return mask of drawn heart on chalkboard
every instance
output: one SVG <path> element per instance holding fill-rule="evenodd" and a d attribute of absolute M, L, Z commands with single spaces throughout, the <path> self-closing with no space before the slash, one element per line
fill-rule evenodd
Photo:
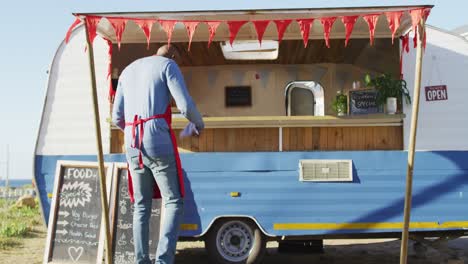
<path fill-rule="evenodd" d="M 83 247 L 69 247 L 68 249 L 68 253 L 73 262 L 77 262 L 83 253 L 84 250 Z"/>

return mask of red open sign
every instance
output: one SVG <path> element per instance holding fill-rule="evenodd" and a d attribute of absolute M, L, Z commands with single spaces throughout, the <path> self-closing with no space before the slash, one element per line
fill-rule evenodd
<path fill-rule="evenodd" d="M 429 86 L 425 87 L 426 99 L 426 101 L 431 101 L 448 100 L 447 87 L 446 85 L 439 85 L 437 86 Z"/>

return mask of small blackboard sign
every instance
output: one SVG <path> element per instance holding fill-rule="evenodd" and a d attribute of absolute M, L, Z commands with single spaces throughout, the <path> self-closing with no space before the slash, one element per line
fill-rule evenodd
<path fill-rule="evenodd" d="M 226 87 L 225 88 L 225 101 L 226 107 L 247 106 L 251 106 L 252 104 L 251 86 L 228 86 Z"/>
<path fill-rule="evenodd" d="M 47 241 L 44 258 L 44 263 L 97 263 L 102 261 L 104 232 L 101 228 L 102 215 L 101 204 L 101 195 L 99 182 L 98 163 L 92 162 L 58 161 L 56 171 L 54 189 L 50 215 L 49 220 Z M 106 175 L 111 175 L 112 171 L 111 165 L 105 163 Z"/>
<path fill-rule="evenodd" d="M 111 232 L 112 240 L 113 264 L 131 264 L 135 263 L 134 257 L 133 222 L 133 205 L 130 200 L 128 192 L 128 172 L 127 165 L 118 163 L 114 168 L 111 192 L 111 204 L 110 208 L 111 220 Z M 150 223 L 149 248 L 150 258 L 154 260 L 159 238 L 161 210 L 161 199 L 153 199 Z"/>
<path fill-rule="evenodd" d="M 350 115 L 372 114 L 383 113 L 383 107 L 378 105 L 376 102 L 377 95 L 377 91 L 373 89 L 367 89 L 363 90 L 349 90 L 349 111 Z"/>

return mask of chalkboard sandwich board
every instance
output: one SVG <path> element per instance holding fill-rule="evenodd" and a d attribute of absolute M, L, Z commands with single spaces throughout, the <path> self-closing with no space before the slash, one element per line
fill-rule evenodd
<path fill-rule="evenodd" d="M 128 192 L 128 169 L 126 163 L 115 163 L 113 174 L 112 185 L 110 193 L 110 210 L 109 210 L 111 219 L 110 223 L 111 229 L 111 239 L 113 259 L 113 264 L 134 264 L 134 244 L 132 228 L 133 230 L 133 205 L 130 200 Z M 149 234 L 149 248 L 150 258 L 154 259 L 159 240 L 161 211 L 161 199 L 153 199 L 151 213 Z"/>
<path fill-rule="evenodd" d="M 374 89 L 360 89 L 358 90 L 350 90 L 348 96 L 349 104 L 348 102 L 349 108 L 349 114 L 352 115 L 375 114 L 379 113 L 383 113 L 383 107 L 378 105 L 376 101 L 377 95 L 377 91 Z"/>
<path fill-rule="evenodd" d="M 58 161 L 57 163 L 53 195 L 51 206 L 48 228 L 48 233 L 43 263 L 102 263 L 105 232 L 101 227 L 102 216 L 101 203 L 101 195 L 99 181 L 98 166 L 98 162 Z M 111 186 L 109 181 L 112 171 L 112 164 L 105 164 L 107 186 Z"/>

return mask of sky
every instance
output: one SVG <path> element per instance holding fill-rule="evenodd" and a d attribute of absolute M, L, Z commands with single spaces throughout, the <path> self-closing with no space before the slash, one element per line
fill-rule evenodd
<path fill-rule="evenodd" d="M 175 0 L 171 1 L 145 0 L 43 0 L 39 1 L 27 0 L 16 0 L 2 5 L 2 14 L 0 18 L 0 83 L 0 128 L 0 179 L 4 179 L 6 172 L 6 153 L 8 144 L 10 156 L 10 179 L 29 179 L 33 177 L 33 170 L 32 166 L 34 147 L 44 99 L 47 77 L 47 71 L 57 48 L 73 20 L 72 12 L 104 12 L 127 11 L 161 11 L 253 9 L 296 8 L 397 5 L 430 4 L 435 5 L 427 24 L 449 30 L 468 23 L 467 11 L 468 7 L 468 0 L 430 0 L 422 1 L 404 0 L 396 1 L 376 0 L 372 1 L 364 0 L 345 1 L 327 0 L 282 0 L 238 0 L 232 1 L 222 0 Z"/>

